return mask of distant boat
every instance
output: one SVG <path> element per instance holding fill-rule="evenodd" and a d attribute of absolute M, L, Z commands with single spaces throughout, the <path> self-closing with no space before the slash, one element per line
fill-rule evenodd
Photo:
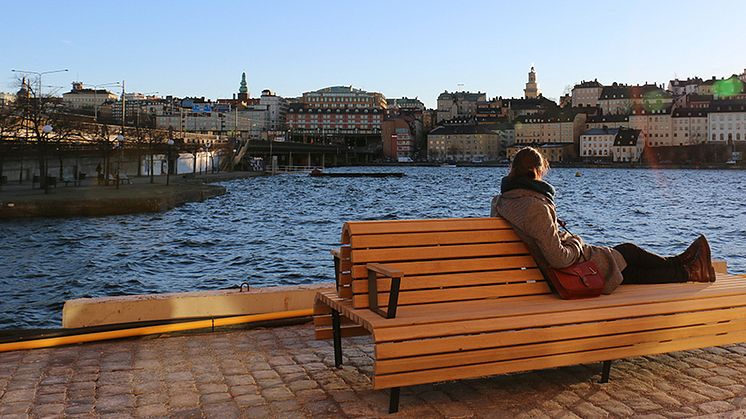
<path fill-rule="evenodd" d="M 457 167 L 456 162 L 452 160 L 446 160 L 445 162 L 441 164 L 441 167 L 453 168 Z"/>
<path fill-rule="evenodd" d="M 368 173 L 355 173 L 351 172 L 329 173 L 325 173 L 317 169 L 315 169 L 309 173 L 311 177 L 364 177 L 375 178 L 398 177 L 403 177 L 405 173 L 397 172 L 390 172 Z"/>

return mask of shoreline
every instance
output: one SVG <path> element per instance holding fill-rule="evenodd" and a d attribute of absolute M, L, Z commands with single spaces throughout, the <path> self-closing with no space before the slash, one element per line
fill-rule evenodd
<path fill-rule="evenodd" d="M 697 165 L 666 163 L 660 163 L 655 165 L 645 164 L 634 164 L 614 163 L 600 164 L 576 162 L 555 162 L 549 164 L 554 168 L 566 168 L 591 169 L 595 168 L 604 169 L 643 169 L 656 170 L 660 169 L 673 170 L 746 170 L 746 165 L 741 164 L 739 165 L 720 163 L 721 164 L 701 164 Z M 386 163 L 363 163 L 349 166 L 343 165 L 337 167 L 441 167 L 441 164 L 424 162 L 418 163 L 398 163 L 394 162 Z M 460 162 L 455 165 L 461 167 L 480 168 L 509 167 L 510 163 L 476 163 Z"/>
<path fill-rule="evenodd" d="M 4 185 L 0 193 L 0 219 L 90 217 L 146 213 L 164 212 L 190 202 L 199 202 L 228 193 L 226 188 L 212 183 L 264 175 L 257 172 L 228 172 L 224 173 L 191 176 L 187 175 L 171 177 L 170 185 L 165 185 L 165 178 L 159 178 L 151 185 L 148 177 L 135 177 L 132 184 L 122 185 L 117 189 L 113 186 L 96 185 L 93 180 L 84 181 L 80 186 L 67 186 L 59 185 L 50 189 L 50 193 L 46 194 L 40 189 L 31 189 L 29 184 L 19 185 Z"/>

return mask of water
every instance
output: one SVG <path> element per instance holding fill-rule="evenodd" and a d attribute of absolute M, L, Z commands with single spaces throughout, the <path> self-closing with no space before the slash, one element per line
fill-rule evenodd
<path fill-rule="evenodd" d="M 405 178 L 313 178 L 297 174 L 237 180 L 223 183 L 229 194 L 200 203 L 192 203 L 165 213 L 91 218 L 14 220 L 0 222 L 0 328 L 60 327 L 63 301 L 71 298 L 222 289 L 247 281 L 253 286 L 306 284 L 333 280 L 332 261 L 328 250 L 337 245 L 343 220 L 488 216 L 490 198 L 499 191 L 499 182 L 506 168 L 345 168 L 338 171 L 406 171 Z M 746 274 L 746 173 L 737 171 L 582 169 L 582 177 L 575 177 L 576 169 L 553 169 L 547 179 L 558 188 L 558 212 L 572 230 L 594 244 L 612 245 L 629 240 L 661 254 L 678 253 L 701 232 L 711 240 L 714 257 L 728 260 L 730 272 Z"/>

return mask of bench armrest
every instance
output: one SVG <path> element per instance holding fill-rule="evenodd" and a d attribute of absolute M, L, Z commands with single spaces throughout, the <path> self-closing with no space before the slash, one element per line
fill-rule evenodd
<path fill-rule="evenodd" d="M 369 306 L 370 310 L 383 317 L 388 319 L 396 316 L 400 286 L 403 273 L 400 271 L 378 263 L 370 263 L 366 265 L 368 272 L 368 292 Z M 377 276 L 379 274 L 391 278 L 391 286 L 387 311 L 385 312 L 379 308 L 378 303 Z"/>
<path fill-rule="evenodd" d="M 334 261 L 334 268 L 335 282 L 337 293 L 339 293 L 340 279 L 340 271 L 339 273 L 340 267 L 341 253 L 339 249 L 331 249 L 330 252 L 333 257 Z"/>

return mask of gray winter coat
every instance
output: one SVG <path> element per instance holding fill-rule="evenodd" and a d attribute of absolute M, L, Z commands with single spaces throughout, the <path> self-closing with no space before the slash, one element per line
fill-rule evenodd
<path fill-rule="evenodd" d="M 627 265 L 622 255 L 613 248 L 589 245 L 578 236 L 559 230 L 557 220 L 555 205 L 549 198 L 540 193 L 525 189 L 514 189 L 493 198 L 491 208 L 491 216 L 501 216 L 511 224 L 518 235 L 527 245 L 535 256 L 540 267 L 564 268 L 578 262 L 582 257 L 589 258 L 596 264 L 605 280 L 604 294 L 610 294 L 622 281 L 622 271 Z"/>

